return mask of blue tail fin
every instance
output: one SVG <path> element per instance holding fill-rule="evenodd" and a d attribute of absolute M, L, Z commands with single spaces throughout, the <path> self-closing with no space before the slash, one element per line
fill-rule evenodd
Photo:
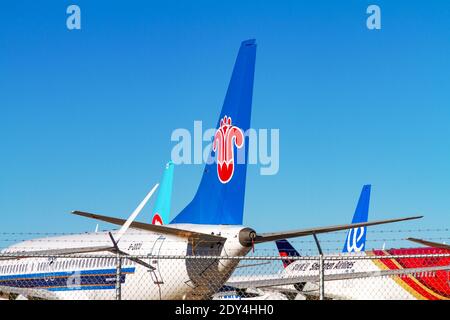
<path fill-rule="evenodd" d="M 348 231 L 343 250 L 343 252 L 359 252 L 365 250 L 366 235 L 367 227 L 361 227 L 359 228 L 351 229 Z M 368 222 L 368 216 L 370 197 L 371 185 L 364 185 L 362 189 L 360 197 L 351 223 Z"/>
<path fill-rule="evenodd" d="M 152 214 L 152 224 L 162 225 L 169 223 L 170 210 L 173 179 L 174 164 L 171 162 L 167 162 L 160 185 L 157 198 Z"/>
<path fill-rule="evenodd" d="M 209 159 L 205 167 L 199 187 L 193 199 L 175 218 L 171 223 L 218 224 L 229 224 L 240 225 L 243 221 L 243 214 L 247 164 L 248 150 L 246 146 L 247 142 L 244 134 L 250 127 L 251 110 L 256 49 L 255 40 L 247 40 L 241 44 L 217 126 Z M 245 155 L 245 161 L 237 163 L 236 158 L 238 149 L 243 150 Z"/>
<path fill-rule="evenodd" d="M 296 251 L 296 250 L 287 240 L 283 239 L 284 240 L 277 240 L 276 243 L 279 253 L 280 257 L 297 257 L 301 255 Z M 286 258 L 288 259 L 282 259 L 283 264 L 284 268 L 285 268 L 295 261 L 291 259 Z"/>

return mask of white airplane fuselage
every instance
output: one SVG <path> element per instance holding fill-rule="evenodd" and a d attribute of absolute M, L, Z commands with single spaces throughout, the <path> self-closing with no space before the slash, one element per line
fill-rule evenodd
<path fill-rule="evenodd" d="M 239 241 L 239 232 L 245 227 L 233 225 L 213 225 L 175 224 L 172 227 L 209 234 L 219 235 L 227 240 L 221 243 L 202 243 L 193 245 L 185 238 L 168 235 L 163 235 L 131 228 L 121 239 L 118 246 L 121 251 L 134 256 L 154 256 L 141 260 L 152 266 L 152 271 L 147 267 L 125 258 L 122 260 L 121 299 L 200 299 L 209 297 L 220 289 L 239 263 L 239 259 L 213 259 L 183 258 L 173 259 L 160 258 L 156 256 L 199 256 L 203 255 L 214 256 L 245 256 L 251 248 L 242 245 Z M 8 286 L 49 290 L 60 299 L 115 299 L 116 271 L 117 262 L 115 254 L 106 251 L 83 255 L 83 257 L 96 256 L 91 258 L 47 257 L 0 261 L 0 286 Z M 83 234 L 69 235 L 24 241 L 5 249 L 2 253 L 96 246 L 111 246 L 112 242 L 107 231 Z"/>
<path fill-rule="evenodd" d="M 397 299 L 408 300 L 416 298 L 409 292 L 395 281 L 396 277 L 382 276 L 340 280 L 324 281 L 324 288 L 325 296 L 337 299 L 368 300 Z M 338 274 L 349 274 L 361 272 L 381 271 L 382 269 L 374 263 L 373 259 L 351 259 L 356 255 L 365 256 L 366 252 L 358 252 L 360 253 L 342 254 L 343 260 L 325 260 L 324 265 L 325 271 L 325 275 Z M 292 263 L 281 273 L 281 277 L 286 278 L 297 276 L 312 276 L 318 274 L 319 262 L 311 260 L 299 260 Z M 317 283 L 307 282 L 299 292 L 308 293 L 317 293 L 319 288 Z M 292 285 L 286 287 L 292 289 L 296 288 Z"/>

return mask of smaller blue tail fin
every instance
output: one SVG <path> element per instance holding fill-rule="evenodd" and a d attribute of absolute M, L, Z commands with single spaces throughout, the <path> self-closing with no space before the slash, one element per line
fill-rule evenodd
<path fill-rule="evenodd" d="M 157 198 L 152 214 L 152 224 L 162 225 L 169 223 L 170 210 L 173 179 L 174 164 L 170 160 L 166 165 L 160 185 Z"/>
<path fill-rule="evenodd" d="M 359 228 L 355 228 L 348 231 L 343 250 L 344 253 L 351 252 L 359 252 L 365 250 L 366 235 L 367 227 L 361 227 Z M 353 217 L 352 222 L 353 223 L 368 222 L 368 216 L 370 198 L 371 185 L 364 185 L 362 189 L 358 203 Z"/>
<path fill-rule="evenodd" d="M 300 255 L 298 252 L 287 240 L 283 239 L 284 240 L 277 240 L 276 243 L 279 253 L 280 257 L 299 257 Z M 284 268 L 288 267 L 294 260 L 290 259 L 286 258 L 288 259 L 282 259 L 283 264 Z"/>

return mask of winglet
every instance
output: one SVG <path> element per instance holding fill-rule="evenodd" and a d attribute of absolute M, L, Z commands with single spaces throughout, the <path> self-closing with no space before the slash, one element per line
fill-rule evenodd
<path fill-rule="evenodd" d="M 137 216 L 141 211 L 156 190 L 160 184 L 156 184 L 152 189 L 142 201 L 122 226 L 118 232 L 116 236 L 116 242 L 118 243 L 123 235 L 128 229 Z"/>
<path fill-rule="evenodd" d="M 416 243 L 435 248 L 438 248 L 450 250 L 450 245 L 444 244 L 439 243 L 425 240 L 422 239 L 410 238 L 405 239 Z"/>

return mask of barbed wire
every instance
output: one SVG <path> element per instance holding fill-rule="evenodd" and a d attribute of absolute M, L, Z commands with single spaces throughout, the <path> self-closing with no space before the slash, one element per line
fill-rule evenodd
<path fill-rule="evenodd" d="M 45 236 L 58 236 L 71 235 L 90 234 L 94 234 L 97 232 L 91 231 L 82 231 L 78 232 L 0 232 L 0 236 L 3 235 L 19 235 L 26 236 L 30 235 Z M 402 233 L 409 232 L 407 233 L 416 232 L 449 232 L 450 228 L 427 228 L 425 229 L 402 229 L 380 230 L 369 230 L 366 232 L 375 234 L 378 233 Z M 339 234 L 348 233 L 347 229 L 342 231 L 336 231 L 329 234 Z M 97 233 L 107 232 L 112 231 L 117 231 L 117 229 L 108 229 L 106 230 L 99 230 Z M 142 232 L 136 232 L 129 231 L 126 233 L 130 235 L 137 234 L 142 234 Z"/>
<path fill-rule="evenodd" d="M 1 239 L 0 237 L 0 242 L 33 242 L 37 243 L 39 242 L 46 243 L 50 242 L 65 243 L 102 243 L 106 241 L 102 241 L 97 239 L 88 240 L 90 239 L 59 239 L 55 238 L 29 239 Z M 367 239 L 365 243 L 369 243 L 403 241 L 408 240 L 405 238 L 381 238 L 379 239 Z M 288 240 L 293 244 L 315 244 L 315 240 L 300 240 L 292 239 Z M 339 239 L 324 239 L 319 241 L 322 244 L 326 243 L 339 244 L 344 242 Z M 450 237 L 426 237 L 425 240 L 436 241 L 444 241 L 449 240 L 450 242 Z M 180 240 L 165 239 L 166 242 L 177 243 L 181 243 L 186 241 Z M 132 240 L 122 239 L 121 242 L 124 243 L 133 243 L 137 240 Z M 139 242 L 148 243 L 153 243 L 155 240 L 149 240 L 143 239 Z"/>
<path fill-rule="evenodd" d="M 274 261 L 290 259 L 291 260 L 316 260 L 320 258 L 320 255 L 310 256 L 269 256 L 257 255 L 235 256 L 201 255 L 162 254 L 158 255 L 125 255 L 119 254 L 121 258 L 130 259 L 134 258 L 137 259 L 164 260 L 177 259 L 184 260 L 188 259 L 197 260 L 274 260 Z M 335 254 L 322 257 L 327 260 L 341 259 L 364 260 L 402 259 L 421 258 L 450 258 L 450 253 L 416 254 L 401 254 L 379 255 L 367 255 L 359 253 L 343 254 Z M 103 254 L 38 254 L 27 253 L 26 255 L 19 253 L 1 253 L 0 258 L 9 258 L 13 259 L 22 258 L 54 258 L 83 259 L 87 258 L 91 259 L 112 258 L 116 257 L 116 254 L 111 254 L 107 255 Z"/>

